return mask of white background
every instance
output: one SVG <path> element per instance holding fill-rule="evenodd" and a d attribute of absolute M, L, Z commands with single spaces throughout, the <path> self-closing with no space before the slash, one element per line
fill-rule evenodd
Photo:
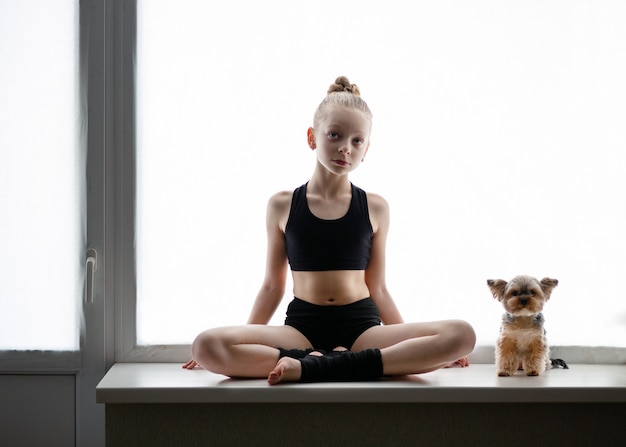
<path fill-rule="evenodd" d="M 143 344 L 190 343 L 198 332 L 208 327 L 244 323 L 263 277 L 265 256 L 265 205 L 270 195 L 279 190 L 291 190 L 307 181 L 316 161 L 305 142 L 314 111 L 336 76 L 345 75 L 358 84 L 374 115 L 371 149 L 352 181 L 364 189 L 381 194 L 390 202 L 392 217 L 388 249 L 388 285 L 406 321 L 463 318 L 475 325 L 479 346 L 495 342 L 502 310 L 485 285 L 488 278 L 508 279 L 518 274 L 556 277 L 560 282 L 545 310 L 550 344 L 626 346 L 626 311 L 622 283 L 626 273 L 626 202 L 622 196 L 626 188 L 626 82 L 626 3 L 618 1 L 315 1 L 139 1 L 137 65 L 138 107 L 138 343 Z M 281 325 L 291 293 L 289 289 L 272 322 Z"/>

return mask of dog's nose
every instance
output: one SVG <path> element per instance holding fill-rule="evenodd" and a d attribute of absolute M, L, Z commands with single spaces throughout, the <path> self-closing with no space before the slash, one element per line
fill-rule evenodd
<path fill-rule="evenodd" d="M 528 299 L 526 298 L 520 298 L 519 301 L 519 303 L 523 306 L 527 305 L 528 303 Z"/>

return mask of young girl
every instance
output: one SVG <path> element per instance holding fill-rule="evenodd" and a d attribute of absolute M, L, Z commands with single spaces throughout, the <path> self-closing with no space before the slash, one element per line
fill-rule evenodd
<path fill-rule="evenodd" d="M 246 326 L 214 328 L 200 333 L 192 345 L 193 359 L 183 367 L 191 369 L 198 365 L 210 371 L 233 377 L 248 378 L 267 377 L 270 384 L 291 381 L 307 382 L 369 380 L 390 376 L 429 372 L 453 363 L 468 366 L 467 355 L 474 349 L 475 333 L 467 322 L 455 320 L 421 323 L 404 323 L 385 283 L 385 247 L 389 224 L 389 206 L 381 196 L 366 192 L 351 184 L 349 176 L 363 161 L 369 148 L 372 115 L 358 88 L 344 77 L 338 77 L 314 115 L 314 127 L 308 129 L 308 145 L 318 158 L 311 180 L 295 190 L 277 193 L 269 200 L 266 221 L 268 244 L 265 277 Z M 295 299 L 289 304 L 284 326 L 267 326 L 284 295 L 288 263 L 291 267 Z"/>

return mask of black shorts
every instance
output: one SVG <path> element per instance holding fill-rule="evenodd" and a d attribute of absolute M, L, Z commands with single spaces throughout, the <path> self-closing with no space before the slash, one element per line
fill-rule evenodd
<path fill-rule="evenodd" d="M 311 304 L 296 297 L 289 305 L 287 310 L 285 324 L 293 327 L 303 334 L 315 349 L 320 349 L 329 351 L 340 346 L 350 349 L 358 337 L 368 329 L 381 324 L 380 314 L 376 305 L 371 298 L 366 298 L 347 305 L 335 306 L 327 306 Z"/>

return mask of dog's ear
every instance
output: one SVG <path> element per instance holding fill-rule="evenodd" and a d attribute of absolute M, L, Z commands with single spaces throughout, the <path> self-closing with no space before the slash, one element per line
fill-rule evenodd
<path fill-rule="evenodd" d="M 503 299 L 506 286 L 507 286 L 507 282 L 501 279 L 496 280 L 488 279 L 487 284 L 492 293 L 494 298 L 500 301 Z"/>
<path fill-rule="evenodd" d="M 552 291 L 558 284 L 558 280 L 546 277 L 547 278 L 544 278 L 540 281 L 542 290 L 547 300 L 550 298 Z"/>

